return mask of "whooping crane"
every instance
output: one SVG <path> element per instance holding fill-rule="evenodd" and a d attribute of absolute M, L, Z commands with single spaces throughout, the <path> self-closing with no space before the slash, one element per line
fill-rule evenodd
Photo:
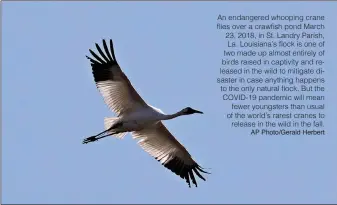
<path fill-rule="evenodd" d="M 95 59 L 86 56 L 90 61 L 96 86 L 103 97 L 105 102 L 111 110 L 117 114 L 117 117 L 104 118 L 105 131 L 93 136 L 84 139 L 83 143 L 89 143 L 108 136 L 114 136 L 121 139 L 130 131 L 134 139 L 138 140 L 138 144 L 147 152 L 158 161 L 177 175 L 186 180 L 190 188 L 190 179 L 197 188 L 197 182 L 194 173 L 205 181 L 205 178 L 199 172 L 208 173 L 192 159 L 188 151 L 175 138 L 166 128 L 161 121 L 175 118 L 180 116 L 198 113 L 203 114 L 202 112 L 188 107 L 181 110 L 176 113 L 166 115 L 159 109 L 147 104 L 136 91 L 118 64 L 114 52 L 112 40 L 110 38 L 110 53 L 104 38 L 103 41 L 103 46 L 106 54 L 105 55 L 97 43 L 95 45 L 101 57 L 90 49 L 89 50 L 92 55 Z"/>

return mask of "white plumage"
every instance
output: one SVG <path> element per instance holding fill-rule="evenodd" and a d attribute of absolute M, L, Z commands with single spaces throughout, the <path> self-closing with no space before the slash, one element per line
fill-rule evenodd
<path fill-rule="evenodd" d="M 188 107 L 181 110 L 176 113 L 166 115 L 159 109 L 147 104 L 136 91 L 118 64 L 114 52 L 112 39 L 110 42 L 110 51 L 104 39 L 103 42 L 104 53 L 96 42 L 96 47 L 101 57 L 90 49 L 89 50 L 94 58 L 85 56 L 90 60 L 94 78 L 97 88 L 103 97 L 105 102 L 111 110 L 117 114 L 117 117 L 104 118 L 104 123 L 105 131 L 93 136 L 84 139 L 83 143 L 91 142 L 109 136 L 114 136 L 121 139 L 129 132 L 142 148 L 163 165 L 182 178 L 184 178 L 190 187 L 190 181 L 197 186 L 197 182 L 194 174 L 205 181 L 205 179 L 199 172 L 207 173 L 192 158 L 184 146 L 179 143 L 163 124 L 161 120 L 167 120 L 182 116 L 201 112 Z"/>

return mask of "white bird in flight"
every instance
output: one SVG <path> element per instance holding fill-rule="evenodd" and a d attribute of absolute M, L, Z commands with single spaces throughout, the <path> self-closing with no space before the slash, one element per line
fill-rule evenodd
<path fill-rule="evenodd" d="M 164 114 L 161 110 L 149 105 L 144 101 L 133 87 L 129 80 L 122 70 L 117 62 L 114 52 L 112 40 L 110 38 L 110 52 L 104 39 L 103 42 L 103 47 L 106 54 L 104 53 L 96 42 L 96 47 L 101 57 L 90 49 L 89 50 L 92 55 L 95 59 L 85 56 L 90 60 L 93 74 L 96 85 L 99 91 L 103 96 L 105 102 L 111 110 L 117 114 L 117 117 L 104 118 L 104 123 L 105 131 L 93 136 L 84 139 L 83 143 L 89 143 L 108 136 L 114 136 L 121 139 L 130 131 L 134 139 L 138 140 L 138 144 L 147 152 L 158 161 L 177 175 L 186 180 L 187 183 L 191 188 L 190 181 L 197 187 L 197 182 L 194 173 L 205 182 L 205 178 L 199 172 L 208 173 L 199 164 L 194 161 L 189 153 L 184 146 L 180 144 L 164 125 L 161 121 L 175 118 L 181 116 L 197 113 L 204 114 L 197 110 L 187 107 L 173 114 Z"/>

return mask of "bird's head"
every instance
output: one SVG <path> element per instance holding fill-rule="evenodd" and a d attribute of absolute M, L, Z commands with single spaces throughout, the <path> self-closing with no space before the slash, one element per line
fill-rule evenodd
<path fill-rule="evenodd" d="M 181 110 L 183 111 L 181 111 L 183 115 L 188 115 L 197 113 L 202 114 L 204 113 L 202 112 L 191 108 L 191 107 L 187 107 L 183 109 Z"/>

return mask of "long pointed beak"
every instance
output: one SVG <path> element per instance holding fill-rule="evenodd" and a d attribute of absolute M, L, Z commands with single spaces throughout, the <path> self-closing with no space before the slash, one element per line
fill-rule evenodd
<path fill-rule="evenodd" d="M 195 113 L 204 114 L 203 112 L 196 110 L 194 110 Z"/>

